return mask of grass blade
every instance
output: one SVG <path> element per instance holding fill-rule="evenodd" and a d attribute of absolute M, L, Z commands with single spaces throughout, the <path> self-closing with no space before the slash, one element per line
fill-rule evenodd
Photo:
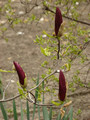
<path fill-rule="evenodd" d="M 52 107 L 50 107 L 49 119 L 50 120 L 52 120 Z"/>
<path fill-rule="evenodd" d="M 40 120 L 40 107 L 38 105 L 38 114 L 39 120 Z M 39 102 L 38 103 L 39 105 Z"/>
<path fill-rule="evenodd" d="M 18 120 L 17 116 L 16 107 L 15 100 L 13 100 L 13 110 L 14 116 L 14 120 Z"/>
<path fill-rule="evenodd" d="M 44 91 L 44 80 L 42 83 L 42 87 L 43 91 Z M 44 103 L 44 92 L 43 93 L 43 105 Z"/>
<path fill-rule="evenodd" d="M 2 85 L 1 74 L 0 75 L 0 91 L 2 98 L 3 96 L 3 89 Z"/>
<path fill-rule="evenodd" d="M 73 108 L 71 107 L 70 111 L 68 113 L 65 117 L 64 120 L 69 120 L 67 119 L 72 120 L 73 120 Z"/>
<path fill-rule="evenodd" d="M 46 106 L 43 106 L 43 114 L 44 120 L 49 120 L 49 116 L 48 111 Z M 44 91 L 44 80 L 42 83 L 42 87 L 43 91 Z M 44 105 L 44 92 L 43 93 L 43 101 L 42 101 Z"/>
<path fill-rule="evenodd" d="M 35 113 L 36 107 L 36 105 L 34 103 L 33 110 L 33 115 L 32 120 L 34 120 Z M 35 97 L 37 101 L 38 96 L 38 92 L 39 88 L 37 87 L 35 91 Z M 40 84 L 39 83 L 39 73 L 38 75 L 36 85 Z"/>
<path fill-rule="evenodd" d="M 61 116 L 60 113 L 59 113 L 56 119 L 57 120 L 61 120 Z"/>
<path fill-rule="evenodd" d="M 23 113 L 22 104 L 22 100 L 21 102 L 21 120 L 23 120 Z"/>
<path fill-rule="evenodd" d="M 0 103 L 1 109 L 3 116 L 4 120 L 8 120 L 7 112 L 6 111 L 3 105 L 3 103 Z"/>
<path fill-rule="evenodd" d="M 73 120 L 73 107 L 71 107 L 70 114 L 70 120 Z"/>
<path fill-rule="evenodd" d="M 29 108 L 29 105 L 27 100 L 27 120 L 30 120 Z"/>
<path fill-rule="evenodd" d="M 48 111 L 46 106 L 43 106 L 43 114 L 44 120 L 49 120 L 49 116 Z"/>

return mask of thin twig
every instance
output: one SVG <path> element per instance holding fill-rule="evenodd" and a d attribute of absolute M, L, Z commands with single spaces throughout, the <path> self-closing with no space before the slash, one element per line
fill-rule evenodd
<path fill-rule="evenodd" d="M 30 89 L 29 92 L 35 89 L 40 86 L 43 81 L 52 75 L 58 72 L 56 69 L 55 71 L 43 79 L 38 85 L 33 88 Z"/>
<path fill-rule="evenodd" d="M 40 106 L 53 106 L 53 104 L 39 104 L 32 101 L 33 104 Z M 27 98 L 27 99 L 30 103 L 31 101 L 32 100 Z"/>
<path fill-rule="evenodd" d="M 30 99 L 33 103 L 36 103 L 36 99 L 34 95 L 32 95 L 34 94 L 28 91 L 26 92 L 30 93 L 28 95 Z M 34 100 L 32 100 L 30 94 L 33 96 Z"/>
<path fill-rule="evenodd" d="M 5 94 L 6 90 L 9 86 L 11 82 L 11 80 L 10 80 L 5 88 L 3 92 L 3 96 L 2 100 L 6 99 L 5 98 Z"/>
<path fill-rule="evenodd" d="M 6 99 L 5 98 L 5 94 L 6 90 L 9 86 L 11 83 L 11 79 L 12 81 L 13 75 L 5 88 L 3 92 L 3 96 L 2 100 Z"/>
<path fill-rule="evenodd" d="M 89 25 L 90 27 L 90 23 L 85 22 L 80 20 L 77 20 L 73 18 L 71 18 L 67 16 L 64 15 L 62 16 L 68 19 L 82 24 Z"/>
<path fill-rule="evenodd" d="M 52 75 L 56 73 L 57 73 L 61 72 L 59 70 L 55 70 L 55 71 L 43 79 L 38 85 L 33 88 L 32 88 L 28 91 L 26 92 L 30 93 L 34 98 L 34 95 L 30 92 L 40 86 L 43 81 Z M 18 94 L 17 95 L 8 99 L 2 100 L 4 99 L 0 100 L 0 102 L 5 102 L 12 101 L 12 100 L 17 98 L 21 96 L 22 95 Z M 29 99 L 29 101 L 30 101 L 30 100 Z"/>
<path fill-rule="evenodd" d="M 89 25 L 90 27 L 90 23 L 85 22 L 80 20 L 77 20 L 73 18 L 71 18 L 65 15 L 63 15 L 63 17 L 68 19 L 82 24 Z M 51 12 L 55 14 L 55 12 L 48 7 L 49 6 L 44 5 L 45 9 L 46 10 Z"/>
<path fill-rule="evenodd" d="M 29 96 L 29 99 L 27 98 L 28 101 L 33 103 L 34 104 L 40 106 L 53 106 L 53 104 L 40 104 L 36 103 L 36 99 L 34 95 L 32 95 L 34 94 L 28 91 L 29 95 L 28 93 Z M 30 94 L 34 97 L 34 100 L 32 100 Z"/>
<path fill-rule="evenodd" d="M 0 102 L 6 102 L 11 101 L 21 96 L 20 94 L 17 95 L 8 99 L 2 100 L 4 99 L 0 100 Z"/>

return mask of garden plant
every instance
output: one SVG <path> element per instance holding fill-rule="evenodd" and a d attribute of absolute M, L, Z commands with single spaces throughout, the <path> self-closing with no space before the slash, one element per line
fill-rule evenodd
<path fill-rule="evenodd" d="M 89 99 L 90 87 L 89 73 L 90 71 L 90 56 L 89 52 L 90 38 L 90 15 L 89 11 L 84 13 L 84 10 L 88 9 L 90 1 L 86 0 L 39 0 L 10 0 L 0 3 L 0 10 L 1 18 L 5 17 L 5 21 L 0 21 L 0 38 L 3 42 L 2 43 L 3 46 L 8 45 L 8 49 L 6 49 L 5 54 L 8 50 L 11 45 L 10 52 L 10 57 L 7 55 L 10 65 L 12 65 L 12 70 L 8 65 L 4 68 L 1 62 L 5 61 L 0 61 L 1 66 L 0 67 L 0 104 L 1 112 L 0 112 L 2 119 L 7 120 L 12 119 L 17 120 L 21 119 L 22 120 L 26 119 L 29 120 L 79 120 L 84 120 L 84 117 L 82 117 L 83 107 L 86 103 L 85 100 L 83 104 L 76 108 L 78 103 L 79 105 L 78 100 L 82 102 L 84 98 L 84 95 L 88 95 Z M 84 112 L 86 113 L 90 112 L 90 101 L 86 99 L 87 101 L 87 110 Z M 3 76 L 6 76 L 5 79 L 10 78 L 8 82 L 4 86 Z M 10 95 L 11 96 L 7 95 L 8 90 L 11 92 Z M 10 108 L 7 109 L 9 101 L 10 103 Z M 85 120 L 89 120 L 88 114 Z M 12 84 L 16 85 L 11 89 Z M 13 40 L 9 37 L 14 36 Z M 85 6 L 82 10 L 81 6 Z M 23 9 L 23 12 L 18 9 Z M 10 68 L 8 71 L 6 67 Z M 4 55 L 3 50 L 1 53 Z M 19 27 L 21 31 L 18 31 Z M 38 56 L 40 57 L 38 60 Z M 14 88 L 16 92 L 14 92 Z M 80 99 L 77 98 L 80 97 Z"/>

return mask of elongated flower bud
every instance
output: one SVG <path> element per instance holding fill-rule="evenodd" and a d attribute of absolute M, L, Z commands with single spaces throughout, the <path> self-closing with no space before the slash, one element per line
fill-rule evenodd
<path fill-rule="evenodd" d="M 55 21 L 55 35 L 58 36 L 58 33 L 61 25 L 63 21 L 61 12 L 59 8 L 57 6 L 56 10 Z"/>
<path fill-rule="evenodd" d="M 64 75 L 62 71 L 60 69 L 59 78 L 59 92 L 58 96 L 61 101 L 64 101 L 66 96 L 66 84 Z"/>
<path fill-rule="evenodd" d="M 20 65 L 16 62 L 13 62 L 14 65 L 18 75 L 20 84 L 22 88 L 26 88 L 27 84 L 27 80 L 24 72 Z"/>

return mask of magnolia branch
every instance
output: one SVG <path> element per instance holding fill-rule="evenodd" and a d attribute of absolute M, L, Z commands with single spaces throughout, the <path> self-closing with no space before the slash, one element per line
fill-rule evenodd
<path fill-rule="evenodd" d="M 33 104 L 40 106 L 53 106 L 53 104 L 40 104 L 33 102 Z M 27 98 L 28 101 L 31 102 L 31 100 Z"/>
<path fill-rule="evenodd" d="M 33 88 L 32 88 L 28 91 L 26 92 L 29 93 L 34 97 L 34 100 L 35 98 L 33 94 L 32 95 L 31 91 L 34 90 L 41 85 L 42 82 L 49 77 L 56 73 L 57 73 L 61 72 L 58 70 L 56 70 L 42 80 L 38 85 Z M 17 95 L 8 99 L 4 99 L 0 100 L 0 102 L 5 102 L 12 101 L 12 100 L 17 98 L 23 95 L 19 94 L 17 94 Z M 30 99 L 29 100 L 30 102 Z"/>
<path fill-rule="evenodd" d="M 35 89 L 40 86 L 43 81 L 49 77 L 56 73 L 58 73 L 58 70 L 55 70 L 55 71 L 43 79 L 38 85 L 28 91 L 31 91 Z"/>
<path fill-rule="evenodd" d="M 3 99 L 2 97 L 3 101 L 5 98 L 5 94 L 6 90 L 9 86 L 11 82 L 11 80 L 10 80 L 7 85 L 3 92 Z"/>
<path fill-rule="evenodd" d="M 34 104 L 40 106 L 53 106 L 53 104 L 40 104 L 36 103 L 36 99 L 34 95 L 30 92 L 29 92 L 28 96 L 30 97 L 26 99 L 28 100 L 28 101 L 33 103 Z M 30 95 L 32 95 L 34 98 L 34 100 L 32 100 Z"/>
<path fill-rule="evenodd" d="M 89 25 L 90 27 L 90 23 L 85 22 L 80 20 L 77 20 L 73 18 L 71 18 L 65 15 L 63 15 L 63 17 L 68 19 L 82 24 Z M 55 12 L 48 7 L 49 6 L 44 5 L 45 9 L 46 10 L 51 12 L 55 14 Z"/>

